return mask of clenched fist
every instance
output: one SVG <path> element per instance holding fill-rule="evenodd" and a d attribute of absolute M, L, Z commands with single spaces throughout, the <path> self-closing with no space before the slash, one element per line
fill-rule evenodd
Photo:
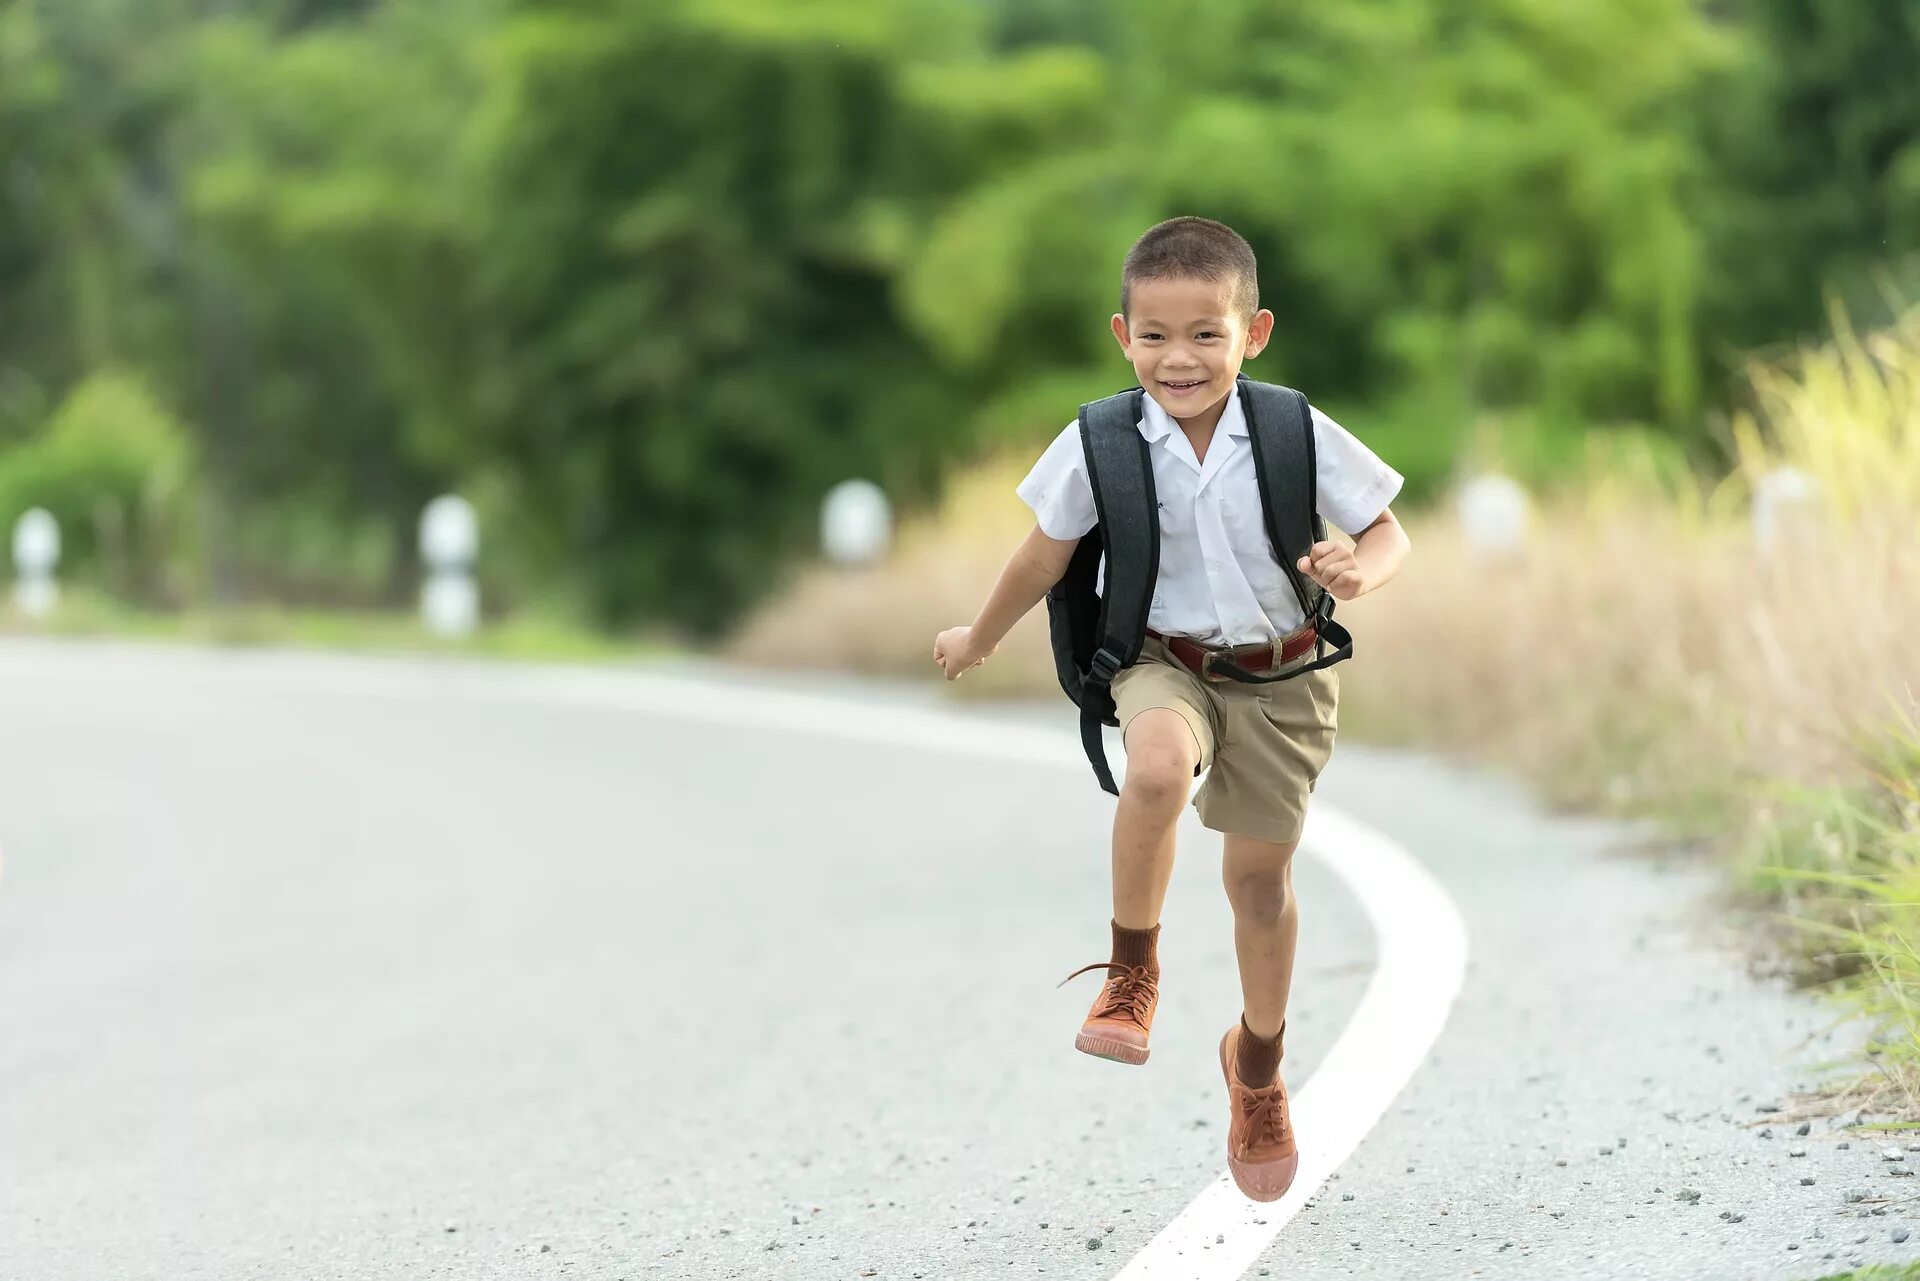
<path fill-rule="evenodd" d="M 1351 548 L 1334 540 L 1314 543 L 1308 554 L 1297 562 L 1296 569 L 1306 574 L 1339 600 L 1351 600 L 1366 591 L 1366 583 Z"/>
<path fill-rule="evenodd" d="M 981 651 L 973 643 L 970 626 L 960 626 L 943 631 L 934 639 L 933 660 L 942 667 L 948 680 L 956 680 L 967 670 L 982 663 L 998 649 L 995 645 Z"/>

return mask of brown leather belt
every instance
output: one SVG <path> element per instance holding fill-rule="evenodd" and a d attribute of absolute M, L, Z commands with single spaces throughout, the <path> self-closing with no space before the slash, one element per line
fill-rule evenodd
<path fill-rule="evenodd" d="M 1233 678 L 1209 672 L 1209 662 L 1216 657 L 1223 657 L 1251 672 L 1265 672 L 1312 651 L 1317 637 L 1310 622 L 1292 632 L 1271 642 L 1230 648 L 1208 647 L 1186 637 L 1165 635 L 1149 628 L 1146 634 L 1163 642 L 1176 659 L 1202 679 L 1225 681 Z"/>

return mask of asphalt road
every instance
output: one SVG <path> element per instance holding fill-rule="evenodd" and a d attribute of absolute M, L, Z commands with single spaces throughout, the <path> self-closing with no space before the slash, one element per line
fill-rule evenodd
<path fill-rule="evenodd" d="M 1190 828 L 1163 927 L 1163 994 L 1152 1063 L 1138 1070 L 1081 1057 L 1070 1044 L 1096 978 L 1055 991 L 1060 976 L 1106 954 L 1108 801 L 1082 772 L 847 735 L 847 726 L 940 692 L 806 681 L 809 715 L 768 726 L 700 715 L 701 687 L 658 709 L 615 672 L 9 641 L 0 656 L 0 1278 L 373 1277 L 1111 1277 L 1221 1171 L 1225 1113 L 1213 1047 L 1239 1005 L 1215 840 Z M 1343 743 L 1318 796 L 1397 839 L 1439 877 L 1469 923 L 1467 982 L 1434 1053 L 1373 1134 L 1267 1250 L 1249 1276 L 1812 1277 L 1859 1260 L 1915 1259 L 1920 1241 L 1893 1242 L 1915 1208 L 1882 1146 L 1751 1124 L 1844 1044 L 1818 1006 L 1750 981 L 1700 937 L 1702 872 L 1659 868 L 1624 850 L 1621 828 L 1548 818 L 1498 781 Z M 1378 955 L 1365 912 L 1323 864 L 1303 859 L 1295 877 L 1305 910 L 1286 1071 L 1297 1089 L 1342 1032 Z M 1064 703 L 973 718 L 1072 733 Z M 727 676 L 718 689 L 790 689 L 792 682 Z"/>

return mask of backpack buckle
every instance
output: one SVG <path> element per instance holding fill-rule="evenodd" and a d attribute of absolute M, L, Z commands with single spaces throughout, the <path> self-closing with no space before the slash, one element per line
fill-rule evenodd
<path fill-rule="evenodd" d="M 1102 685 L 1110 685 L 1114 678 L 1123 667 L 1118 657 L 1105 647 L 1095 653 L 1090 660 L 1089 675 L 1092 680 Z"/>

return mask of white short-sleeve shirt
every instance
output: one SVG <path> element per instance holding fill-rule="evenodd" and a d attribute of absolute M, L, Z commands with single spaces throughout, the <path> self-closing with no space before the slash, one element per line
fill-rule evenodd
<path fill-rule="evenodd" d="M 1230 396 L 1202 463 L 1184 432 L 1151 396 L 1143 396 L 1144 410 L 1138 428 L 1147 441 L 1159 506 L 1161 563 L 1147 625 L 1165 634 L 1189 636 L 1209 645 L 1248 645 L 1290 632 L 1306 620 L 1286 573 L 1271 553 L 1264 526 L 1249 434 L 1239 393 Z M 1318 513 L 1333 525 L 1352 534 L 1367 527 L 1391 504 L 1404 478 L 1331 418 L 1312 408 Z M 1096 525 L 1096 509 L 1076 419 L 1052 443 L 1017 489 L 1047 536 L 1063 540 L 1079 539 Z"/>

